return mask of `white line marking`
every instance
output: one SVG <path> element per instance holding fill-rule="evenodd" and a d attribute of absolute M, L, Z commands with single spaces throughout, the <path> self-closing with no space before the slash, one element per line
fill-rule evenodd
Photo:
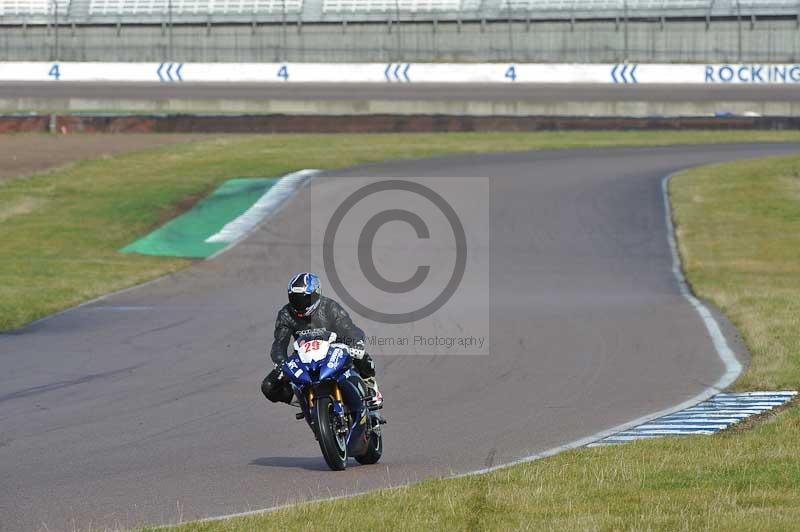
<path fill-rule="evenodd" d="M 745 406 L 721 405 L 717 408 L 705 409 L 711 411 L 723 411 L 728 410 L 737 412 L 754 411 L 759 411 L 770 410 L 777 406 L 780 406 L 785 403 L 780 403 L 776 404 L 770 405 Z M 701 409 L 696 410 L 700 411 Z"/>
<path fill-rule="evenodd" d="M 698 423 L 735 423 L 750 416 L 746 415 L 744 416 L 724 416 L 718 417 L 706 416 L 698 417 L 694 416 L 675 418 L 659 418 L 658 423 L 673 423 L 677 422 Z"/>
<path fill-rule="evenodd" d="M 739 400 L 723 398 L 724 399 L 717 399 L 716 397 L 708 401 L 709 404 L 718 405 L 759 405 L 782 404 L 789 400 L 789 398 L 778 398 L 770 399 L 766 398 L 758 399 L 743 399 Z"/>
<path fill-rule="evenodd" d="M 791 399 L 791 396 L 771 397 L 764 396 L 743 398 L 727 397 L 718 397 L 716 396 L 708 402 L 718 404 L 720 403 L 725 404 L 725 403 L 736 404 L 748 404 L 771 403 L 778 402 L 782 403 Z"/>
<path fill-rule="evenodd" d="M 706 404 L 713 405 L 734 405 L 734 406 L 767 404 L 776 403 L 782 403 L 788 400 L 788 398 L 766 398 L 738 399 L 722 398 L 720 399 L 715 397 L 706 402 Z"/>
<path fill-rule="evenodd" d="M 760 402 L 756 403 L 750 402 L 733 403 L 729 402 L 720 402 L 708 401 L 698 405 L 697 408 L 707 408 L 722 409 L 726 408 L 741 409 L 755 409 L 774 406 L 776 404 L 783 404 L 787 401 L 779 401 L 766 403 Z"/>
<path fill-rule="evenodd" d="M 721 400 L 746 401 L 773 400 L 787 400 L 794 396 L 792 395 L 788 394 L 750 395 L 745 396 L 726 394 L 720 394 L 714 398 Z"/>
<path fill-rule="evenodd" d="M 708 404 L 717 405 L 749 406 L 758 405 L 779 405 L 791 400 L 791 397 L 781 398 L 752 400 L 738 400 L 736 401 L 727 399 L 718 401 L 716 400 L 709 401 Z"/>
<path fill-rule="evenodd" d="M 711 426 L 709 425 L 723 424 L 727 426 L 737 423 L 747 418 L 717 418 L 715 419 L 690 419 L 672 420 L 662 421 L 660 418 L 657 422 L 660 424 L 675 425 L 686 424 Z"/>
<path fill-rule="evenodd" d="M 727 401 L 709 401 L 703 404 L 705 405 L 722 408 L 727 408 L 731 407 L 736 408 L 745 408 L 760 407 L 764 406 L 769 407 L 781 405 L 789 401 L 790 397 L 785 399 L 765 401 L 739 401 L 735 402 Z"/>
<path fill-rule="evenodd" d="M 795 395 L 791 394 L 783 394 L 755 395 L 739 396 L 727 394 L 719 394 L 714 398 L 720 400 L 743 401 L 783 400 L 784 401 L 789 400 Z"/>
<path fill-rule="evenodd" d="M 759 414 L 764 411 L 762 408 L 737 408 L 732 410 L 729 408 L 691 408 L 683 411 L 688 414 L 749 414 L 747 415 Z"/>
<path fill-rule="evenodd" d="M 667 416 L 661 419 L 695 418 L 701 418 L 706 417 L 710 418 L 719 417 L 743 418 L 751 416 L 752 414 L 746 412 L 736 411 L 732 412 L 716 411 L 710 411 L 706 412 L 687 412 L 685 413 L 681 412 Z"/>
<path fill-rule="evenodd" d="M 706 419 L 671 419 L 665 420 L 664 418 L 660 418 L 650 423 L 651 424 L 662 424 L 669 425 L 690 424 L 702 425 L 717 424 L 722 424 L 726 425 L 740 421 L 740 419 L 734 418 L 728 421 L 726 418 Z M 639 427 L 645 426 L 643 425 Z"/>
<path fill-rule="evenodd" d="M 722 393 L 717 395 L 720 397 L 736 397 L 759 396 L 794 396 L 799 393 L 796 391 L 755 391 L 753 392 Z"/>
<path fill-rule="evenodd" d="M 622 434 L 635 436 L 640 434 L 643 435 L 696 435 L 694 434 L 703 435 L 711 435 L 719 431 L 716 430 L 708 430 L 688 429 L 686 430 L 654 430 L 632 431 L 628 431 Z"/>
<path fill-rule="evenodd" d="M 778 401 L 780 402 L 762 403 L 742 403 L 738 404 L 730 403 L 711 403 L 711 405 L 719 408 L 720 409 L 728 408 L 739 409 L 770 409 L 780 405 L 784 404 L 784 401 Z"/>
<path fill-rule="evenodd" d="M 701 425 L 693 424 L 645 424 L 637 427 L 636 432 L 642 431 L 642 432 L 655 429 L 715 429 L 720 430 L 729 426 L 729 424 L 705 424 Z"/>
<path fill-rule="evenodd" d="M 779 405 L 784 403 L 783 401 L 775 403 L 733 403 L 705 402 L 697 406 L 696 409 L 713 409 L 717 410 L 728 409 L 753 410 L 763 408 L 769 408 L 777 404 Z"/>
<path fill-rule="evenodd" d="M 726 409 L 743 411 L 741 410 L 764 410 L 771 409 L 777 406 L 780 406 L 784 404 L 784 402 L 775 402 L 777 403 L 761 404 L 744 404 L 740 405 L 724 404 L 711 404 L 712 410 L 724 410 Z"/>
<path fill-rule="evenodd" d="M 755 406 L 745 405 L 740 406 L 728 405 L 721 405 L 713 410 L 717 411 L 730 410 L 739 412 L 753 410 L 770 410 L 782 405 L 786 403 L 783 402 L 767 405 L 759 405 Z"/>
<path fill-rule="evenodd" d="M 686 411 L 686 414 L 695 415 L 702 414 L 700 415 L 717 414 L 732 415 L 745 414 L 748 416 L 757 415 L 773 409 L 772 408 L 746 409 L 720 409 L 700 410 Z"/>
<path fill-rule="evenodd" d="M 610 445 L 617 443 L 629 442 L 639 440 L 660 438 L 660 435 L 649 435 L 627 436 L 614 436 L 588 445 L 587 447 L 603 446 Z"/>

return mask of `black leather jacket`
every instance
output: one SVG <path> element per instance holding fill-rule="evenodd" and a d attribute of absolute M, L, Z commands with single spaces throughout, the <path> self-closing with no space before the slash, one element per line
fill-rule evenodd
<path fill-rule="evenodd" d="M 314 329 L 325 329 L 337 334 L 337 341 L 350 345 L 360 341 L 364 342 L 364 332 L 354 324 L 348 313 L 335 301 L 322 295 L 319 306 L 310 318 L 299 318 L 293 313 L 288 304 L 281 308 L 277 316 L 275 325 L 274 338 L 270 354 L 272 361 L 279 365 L 287 356 L 287 350 L 292 338 L 299 331 Z"/>

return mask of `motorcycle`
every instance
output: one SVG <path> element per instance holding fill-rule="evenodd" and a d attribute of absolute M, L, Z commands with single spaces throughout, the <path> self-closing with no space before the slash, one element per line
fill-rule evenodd
<path fill-rule="evenodd" d="M 326 463 L 333 470 L 345 470 L 349 455 L 362 464 L 377 464 L 383 451 L 381 427 L 385 422 L 381 415 L 369 405 L 369 391 L 358 373 L 352 367 L 352 355 L 348 346 L 343 343 L 337 343 L 335 333 L 319 329 L 299 334 L 293 345 L 293 352 L 283 363 L 282 372 L 290 381 L 301 412 L 296 415 L 297 420 L 306 419 L 317 440 Z"/>

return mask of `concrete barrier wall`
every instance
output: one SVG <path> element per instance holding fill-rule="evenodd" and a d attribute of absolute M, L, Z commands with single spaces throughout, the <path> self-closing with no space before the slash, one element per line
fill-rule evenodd
<path fill-rule="evenodd" d="M 7 113 L 54 112 L 64 113 L 175 114 L 234 114 L 342 116 L 396 115 L 400 116 L 435 115 L 484 117 L 498 116 L 511 117 L 545 116 L 564 117 L 568 116 L 623 117 L 710 117 L 722 115 L 786 117 L 800 116 L 800 102 L 783 101 L 701 102 L 628 101 L 594 102 L 575 101 L 555 102 L 503 101 L 425 101 L 357 100 L 338 101 L 270 100 L 265 101 L 186 99 L 152 99 L 32 98 L 0 98 L 0 109 Z"/>
<path fill-rule="evenodd" d="M 0 115 L 0 133 L 22 132 L 89 133 L 119 133 L 128 132 L 151 133 L 342 133 L 443 132 L 468 131 L 502 131 L 579 130 L 692 129 L 747 129 L 758 130 L 799 129 L 800 118 L 778 117 L 689 117 L 667 118 L 655 117 L 641 118 L 573 117 L 486 117 L 439 115 L 414 115 L 404 116 L 387 114 L 363 116 L 314 116 L 260 115 L 220 116 L 198 115 L 48 115 L 37 116 L 17 115 Z"/>
<path fill-rule="evenodd" d="M 535 21 L 448 22 L 332 24 L 300 24 L 290 21 L 285 24 L 184 26 L 98 26 L 24 27 L 5 26 L 0 29 L 0 61 L 30 61 L 53 60 L 67 61 L 186 62 L 272 62 L 295 61 L 335 62 L 570 62 L 593 63 L 640 62 L 800 62 L 800 33 L 797 20 L 786 18 L 769 20 L 713 20 L 708 26 L 704 20 L 596 21 Z"/>

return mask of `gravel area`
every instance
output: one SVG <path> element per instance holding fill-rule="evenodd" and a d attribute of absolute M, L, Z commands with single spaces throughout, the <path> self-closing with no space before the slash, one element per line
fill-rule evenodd
<path fill-rule="evenodd" d="M 0 180 L 45 170 L 73 162 L 148 148 L 170 143 L 177 143 L 206 138 L 204 135 L 158 134 L 109 134 L 105 135 L 95 134 L 56 135 L 48 134 L 22 134 L 18 135 L 0 135 Z"/>

